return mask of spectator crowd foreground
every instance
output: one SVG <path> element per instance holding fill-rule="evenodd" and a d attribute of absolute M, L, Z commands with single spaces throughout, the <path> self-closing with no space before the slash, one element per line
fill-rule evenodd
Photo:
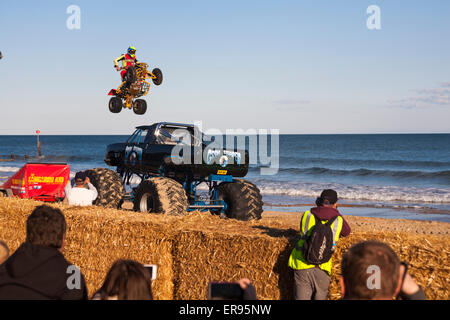
<path fill-rule="evenodd" d="M 0 299 L 43 299 L 68 300 L 105 299 L 144 300 L 153 298 L 150 276 L 142 264 L 135 261 L 121 259 L 115 262 L 105 276 L 103 284 L 95 293 L 88 294 L 84 277 L 79 269 L 64 258 L 64 248 L 67 226 L 64 216 L 60 210 L 46 205 L 42 205 L 35 208 L 28 217 L 26 223 L 26 239 L 10 257 L 6 242 L 0 241 Z M 356 244 L 344 254 L 341 267 L 343 276 L 340 280 L 342 299 L 426 299 L 422 289 L 407 272 L 407 264 L 399 261 L 398 257 L 389 246 L 383 243 L 366 241 Z M 250 280 L 242 279 L 237 282 L 244 291 L 249 291 L 244 296 L 255 299 L 257 294 Z M 372 277 L 377 274 L 367 271 L 374 267 L 380 269 L 379 280 Z M 301 285 L 296 287 L 295 296 L 303 294 Z M 314 289 L 308 289 L 307 294 L 314 298 Z M 344 228 L 343 217 L 340 225 L 341 233 Z M 319 197 L 327 201 L 326 193 Z M 318 212 L 314 207 L 310 212 Z M 330 211 L 337 201 L 331 204 Z M 323 269 L 314 267 L 324 273 Z"/>

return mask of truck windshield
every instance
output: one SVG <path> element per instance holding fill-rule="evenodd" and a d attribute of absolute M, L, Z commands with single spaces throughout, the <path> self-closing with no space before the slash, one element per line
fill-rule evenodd
<path fill-rule="evenodd" d="M 141 129 L 137 129 L 133 134 L 127 141 L 128 144 L 135 144 L 144 143 L 145 139 L 147 135 L 148 131 L 147 129 L 143 130 Z"/>
<path fill-rule="evenodd" d="M 193 145 L 194 140 L 193 131 L 191 128 L 186 128 L 174 127 L 164 126 L 159 129 L 155 134 L 157 138 L 158 143 L 162 144 L 175 145 L 179 143 L 187 143 Z"/>
<path fill-rule="evenodd" d="M 137 130 L 128 138 L 127 143 L 132 143 L 136 140 L 137 134 L 139 131 L 140 130 Z"/>

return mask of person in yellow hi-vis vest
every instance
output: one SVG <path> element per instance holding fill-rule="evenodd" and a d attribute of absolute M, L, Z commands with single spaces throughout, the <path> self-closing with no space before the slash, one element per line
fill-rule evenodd
<path fill-rule="evenodd" d="M 294 291 L 294 298 L 297 300 L 323 300 L 327 299 L 332 267 L 332 258 L 320 264 L 310 264 L 304 256 L 305 243 L 311 235 L 315 225 L 318 220 L 331 228 L 333 240 L 331 245 L 335 245 L 339 238 L 349 235 L 351 230 L 349 226 L 337 209 L 338 203 L 337 192 L 331 189 L 327 189 L 322 192 L 320 196 L 316 201 L 317 207 L 312 208 L 304 213 L 301 219 L 300 226 L 300 232 L 302 236 L 291 253 L 288 264 L 294 271 L 294 278 L 295 282 Z M 322 248 L 318 248 L 323 250 L 324 243 Z"/>

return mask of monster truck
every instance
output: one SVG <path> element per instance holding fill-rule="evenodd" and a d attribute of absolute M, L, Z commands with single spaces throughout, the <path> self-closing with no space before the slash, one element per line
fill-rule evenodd
<path fill-rule="evenodd" d="M 116 171 L 98 168 L 89 172 L 97 172 L 91 176 L 91 182 L 98 188 L 100 203 L 103 198 L 102 194 L 108 194 L 108 202 L 113 206 L 120 205 L 123 200 L 131 200 L 135 211 L 180 215 L 193 210 L 209 210 L 211 213 L 240 220 L 260 219 L 263 209 L 262 197 L 258 188 L 252 183 L 242 179 L 248 172 L 249 155 L 247 150 L 228 150 L 206 145 L 204 136 L 194 125 L 164 122 L 146 126 L 139 126 L 126 142 L 107 145 L 105 161 L 107 165 L 116 167 Z M 131 177 L 140 177 L 140 183 L 121 198 L 122 187 L 137 181 Z M 202 192 L 198 186 L 206 184 L 208 192 Z M 102 179 L 102 184 L 95 183 Z"/>

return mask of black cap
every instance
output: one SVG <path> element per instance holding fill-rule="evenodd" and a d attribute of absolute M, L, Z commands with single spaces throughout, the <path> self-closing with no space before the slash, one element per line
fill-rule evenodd
<path fill-rule="evenodd" d="M 87 176 L 85 172 L 83 171 L 79 171 L 81 172 L 77 172 L 75 175 L 75 180 L 80 180 L 84 181 L 85 180 Z"/>
<path fill-rule="evenodd" d="M 319 197 L 323 199 L 323 201 L 327 201 L 326 200 L 330 203 L 328 204 L 333 204 L 337 202 L 338 200 L 337 193 L 335 190 L 331 189 L 324 189 Z"/>

